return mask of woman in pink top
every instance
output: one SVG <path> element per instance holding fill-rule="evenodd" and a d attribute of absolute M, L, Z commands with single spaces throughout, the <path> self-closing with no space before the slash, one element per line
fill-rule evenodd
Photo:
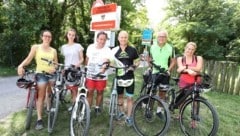
<path fill-rule="evenodd" d="M 197 75 L 197 73 L 201 72 L 201 71 L 203 67 L 203 58 L 200 56 L 195 56 L 194 54 L 196 50 L 197 46 L 196 43 L 192 42 L 189 42 L 188 44 L 187 42 L 184 53 L 182 57 L 178 57 L 177 59 L 177 63 L 178 67 L 177 72 L 180 73 L 179 86 L 181 88 L 183 88 L 193 83 L 194 83 L 195 75 Z M 198 79 L 198 82 L 200 82 L 200 79 Z"/>

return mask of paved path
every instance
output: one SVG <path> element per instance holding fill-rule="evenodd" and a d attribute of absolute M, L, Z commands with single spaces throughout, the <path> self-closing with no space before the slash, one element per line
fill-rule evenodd
<path fill-rule="evenodd" d="M 15 112 L 19 111 L 25 108 L 27 92 L 25 89 L 21 89 L 16 86 L 16 80 L 19 78 L 16 76 L 12 77 L 0 77 L 0 120 L 4 118 L 8 115 Z M 140 65 L 140 67 L 146 67 L 147 65 L 147 63 L 141 62 Z M 112 73 L 111 69 L 108 73 Z"/>
<path fill-rule="evenodd" d="M 0 77 L 0 119 L 2 119 L 4 118 L 8 115 L 14 112 L 24 109 L 26 100 L 27 92 L 25 89 L 21 89 L 16 86 L 16 80 L 19 78 L 16 76 L 12 77 Z"/>

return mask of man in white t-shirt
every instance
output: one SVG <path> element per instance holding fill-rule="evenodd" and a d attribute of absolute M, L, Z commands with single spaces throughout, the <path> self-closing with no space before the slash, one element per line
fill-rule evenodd
<path fill-rule="evenodd" d="M 97 92 L 96 103 L 95 111 L 98 116 L 100 112 L 101 112 L 101 110 L 99 106 L 103 99 L 103 92 L 106 86 L 107 82 L 107 76 L 106 69 L 101 65 L 105 62 L 109 62 L 111 60 L 109 60 L 111 56 L 111 52 L 110 48 L 106 47 L 105 44 L 108 38 L 107 33 L 103 32 L 99 32 L 97 35 L 97 42 L 94 44 L 89 45 L 88 49 L 87 47 L 86 57 L 87 73 L 86 86 L 88 89 L 88 94 L 87 98 L 90 106 L 91 107 L 94 94 L 94 90 L 98 91 Z M 101 73 L 101 75 L 105 75 L 105 77 L 104 78 L 98 77 L 96 77 L 97 74 Z"/>

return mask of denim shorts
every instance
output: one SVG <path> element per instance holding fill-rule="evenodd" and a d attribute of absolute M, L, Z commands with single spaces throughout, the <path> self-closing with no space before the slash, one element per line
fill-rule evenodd
<path fill-rule="evenodd" d="M 37 85 L 38 84 L 45 84 L 49 82 L 55 82 L 56 80 L 56 76 L 54 75 L 49 76 L 45 74 L 41 73 L 37 73 L 36 76 Z"/>

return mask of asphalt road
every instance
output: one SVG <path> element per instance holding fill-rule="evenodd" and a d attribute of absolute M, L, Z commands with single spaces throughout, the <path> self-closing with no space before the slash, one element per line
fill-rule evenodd
<path fill-rule="evenodd" d="M 5 118 L 6 117 L 10 114 L 21 110 L 25 108 L 27 93 L 28 92 L 24 89 L 19 88 L 16 86 L 16 82 L 18 78 L 19 77 L 16 76 L 12 77 L 0 77 L 0 120 Z M 143 67 L 147 66 L 147 63 L 141 62 L 139 67 Z"/>
<path fill-rule="evenodd" d="M 16 82 L 18 78 L 19 77 L 16 76 L 12 77 L 0 77 L 0 119 L 2 119 L 6 117 L 10 114 L 21 110 L 25 108 L 25 107 L 27 92 L 25 89 L 21 89 L 16 86 Z"/>

